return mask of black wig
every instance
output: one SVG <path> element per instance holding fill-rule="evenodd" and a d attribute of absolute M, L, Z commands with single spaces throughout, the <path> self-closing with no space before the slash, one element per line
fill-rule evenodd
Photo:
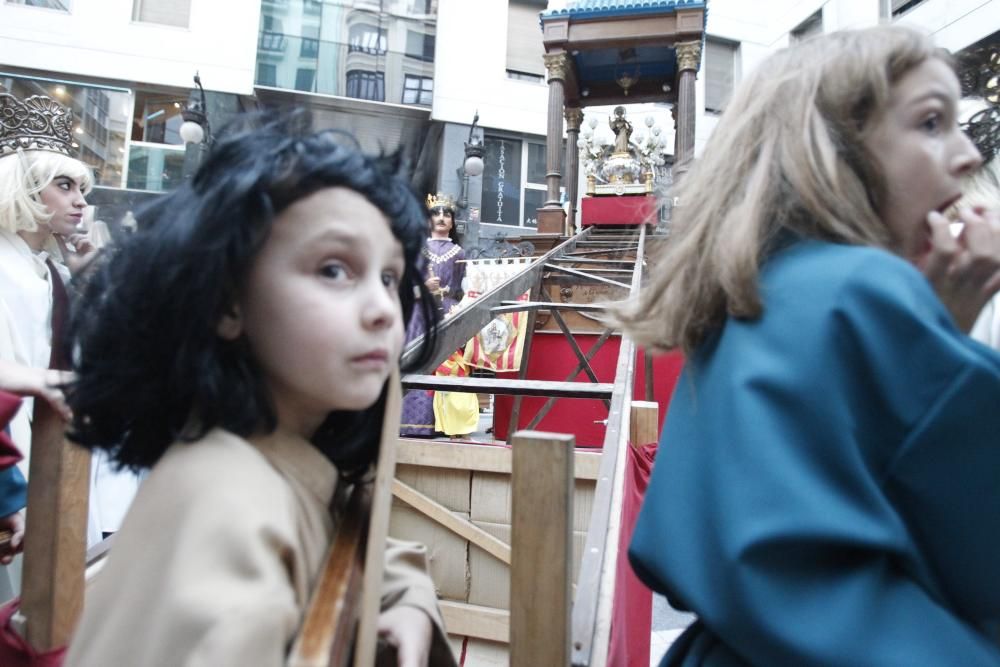
<path fill-rule="evenodd" d="M 72 346 L 76 379 L 68 388 L 68 400 L 74 414 L 69 437 L 86 447 L 108 450 L 119 465 L 135 469 L 152 466 L 174 440 L 196 440 L 217 426 L 243 436 L 276 428 L 274 404 L 244 337 L 228 342 L 215 333 L 220 317 L 236 302 L 254 259 L 266 241 L 276 216 L 295 202 L 327 187 L 343 186 L 361 194 L 389 219 L 392 232 L 402 245 L 407 266 L 398 289 L 405 323 L 419 306 L 430 327 L 415 367 L 427 362 L 433 354 L 436 314 L 416 265 L 426 234 L 426 210 L 402 177 L 400 156 L 369 157 L 361 153 L 353 139 L 332 131 L 312 133 L 307 115 L 299 112 L 277 118 L 250 116 L 238 119 L 212 148 L 194 178 L 138 213 L 139 228 L 95 270 L 74 310 L 67 344 Z M 376 459 L 386 393 L 364 412 L 331 412 L 312 439 L 346 477 L 361 474 Z"/>

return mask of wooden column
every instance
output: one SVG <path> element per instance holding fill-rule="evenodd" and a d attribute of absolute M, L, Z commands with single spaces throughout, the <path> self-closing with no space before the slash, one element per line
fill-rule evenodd
<path fill-rule="evenodd" d="M 676 123 L 675 164 L 681 172 L 685 171 L 694 154 L 696 106 L 695 83 L 700 62 L 701 50 L 701 41 L 677 42 L 676 47 L 678 74 L 678 85 Z"/>
<path fill-rule="evenodd" d="M 576 232 L 576 214 L 579 174 L 579 148 L 577 144 L 579 133 L 583 118 L 583 110 L 576 108 L 566 108 L 565 113 L 567 140 L 565 164 L 567 197 L 569 204 L 566 223 L 568 236 Z"/>
<path fill-rule="evenodd" d="M 564 85 L 569 59 L 565 52 L 543 54 L 548 76 L 549 95 L 546 152 L 547 174 L 546 172 L 547 199 L 543 207 L 537 210 L 537 225 L 539 233 L 564 233 L 566 216 L 559 202 L 559 193 L 561 176 L 559 170 L 563 125 Z"/>
<path fill-rule="evenodd" d="M 522 431 L 515 434 L 512 440 L 512 506 L 510 616 L 510 667 L 568 667 L 570 663 L 570 629 L 572 562 L 572 542 L 574 475 L 573 469 L 574 439 L 571 435 Z"/>

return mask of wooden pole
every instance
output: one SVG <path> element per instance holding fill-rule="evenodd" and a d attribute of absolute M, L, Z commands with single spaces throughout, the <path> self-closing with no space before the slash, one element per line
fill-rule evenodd
<path fill-rule="evenodd" d="M 34 406 L 25 539 L 21 608 L 25 621 L 25 639 L 36 651 L 47 651 L 67 645 L 80 615 L 83 603 L 91 453 L 65 440 L 65 421 L 44 400 L 35 399 Z"/>
<path fill-rule="evenodd" d="M 632 401 L 631 406 L 630 429 L 630 443 L 633 448 L 658 441 L 658 404 L 654 402 L 640 401 Z"/>
<path fill-rule="evenodd" d="M 574 439 L 571 435 L 521 431 L 513 436 L 512 507 L 512 548 L 510 600 L 510 666 L 515 667 L 545 665 L 549 667 L 567 667 L 570 663 L 570 628 L 572 565 L 572 519 L 574 483 L 573 470 Z"/>

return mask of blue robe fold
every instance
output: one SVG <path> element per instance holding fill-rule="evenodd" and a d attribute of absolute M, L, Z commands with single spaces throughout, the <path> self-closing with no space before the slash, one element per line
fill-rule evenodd
<path fill-rule="evenodd" d="M 762 317 L 754 320 L 731 319 L 691 356 L 672 397 L 652 478 L 630 547 L 630 559 L 641 580 L 680 607 L 696 612 L 700 619 L 673 646 L 660 665 L 767 666 L 1000 665 L 996 630 L 1000 601 L 1000 355 L 961 333 L 922 275 L 903 259 L 873 248 L 800 241 L 776 253 L 761 270 Z"/>

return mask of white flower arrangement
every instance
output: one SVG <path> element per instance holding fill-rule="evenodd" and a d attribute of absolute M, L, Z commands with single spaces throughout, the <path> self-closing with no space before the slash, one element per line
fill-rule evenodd
<path fill-rule="evenodd" d="M 603 181 L 601 170 L 603 163 L 612 155 L 614 141 L 605 135 L 594 132 L 599 121 L 595 116 L 591 116 L 581 130 L 581 134 L 577 142 L 581 164 L 587 176 L 594 176 L 598 181 Z M 638 131 L 629 142 L 633 154 L 639 163 L 643 172 L 658 172 L 657 168 L 666 164 L 666 139 L 652 117 L 648 117 L 644 120 L 649 133 Z"/>

